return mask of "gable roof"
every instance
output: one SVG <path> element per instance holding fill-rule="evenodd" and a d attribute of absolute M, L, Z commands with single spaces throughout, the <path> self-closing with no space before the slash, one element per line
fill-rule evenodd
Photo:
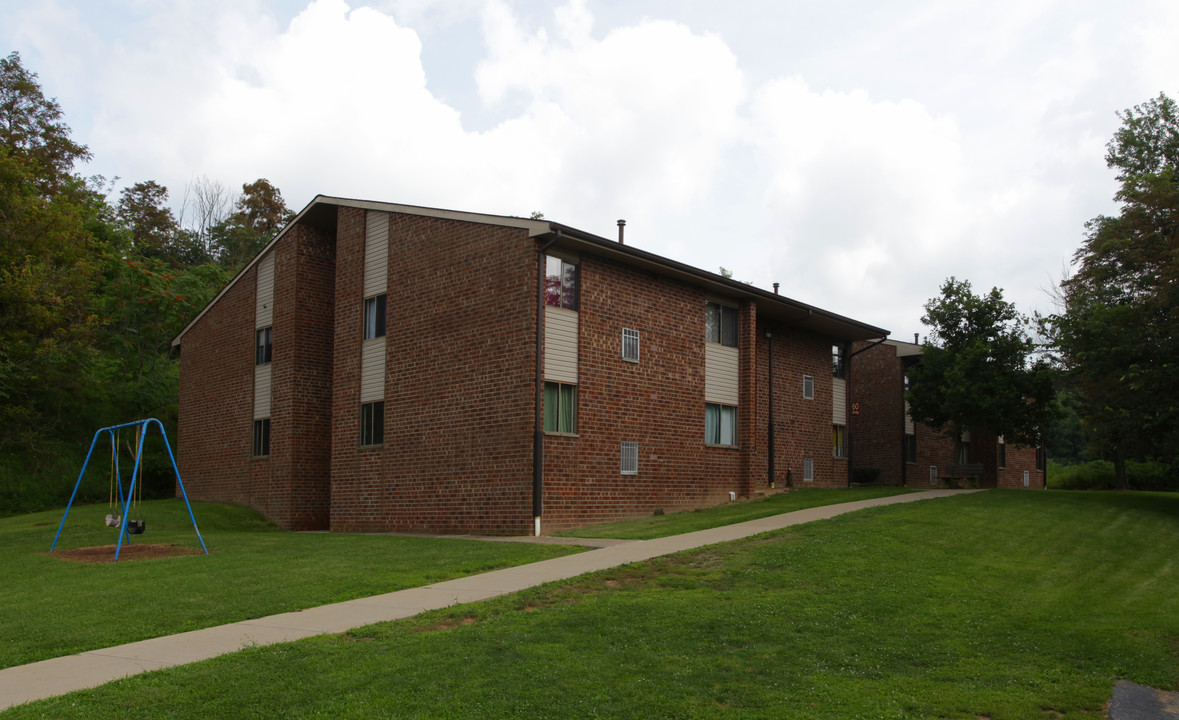
<path fill-rule="evenodd" d="M 547 220 L 524 218 L 318 195 L 277 233 L 274 238 L 172 339 L 171 347 L 179 347 L 184 336 L 291 228 L 300 223 L 327 228 L 335 228 L 337 208 L 342 207 L 447 219 L 524 229 L 530 237 L 552 239 L 559 248 L 603 257 L 679 280 L 734 299 L 747 299 L 756 302 L 759 316 L 784 325 L 803 328 L 844 340 L 874 339 L 889 335 L 887 331 L 787 297 L 565 225 Z"/>

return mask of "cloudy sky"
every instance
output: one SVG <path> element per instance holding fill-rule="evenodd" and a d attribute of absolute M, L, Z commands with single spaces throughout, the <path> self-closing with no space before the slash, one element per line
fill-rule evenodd
<path fill-rule="evenodd" d="M 541 211 L 550 219 L 613 238 L 617 218 L 626 218 L 628 243 L 715 272 L 721 265 L 761 288 L 780 281 L 783 294 L 886 328 L 902 340 L 921 330 L 921 307 L 948 275 L 970 280 L 979 291 L 997 285 L 1026 312 L 1052 309 L 1047 290 L 1060 277 L 1092 216 L 1115 211 L 1113 173 L 1104 166 L 1104 145 L 1120 123 L 1115 112 L 1179 88 L 1179 6 L 1174 0 L 912 0 L 907 2 L 784 0 L 370 0 L 4 0 L 0 13 L 0 50 L 17 50 L 95 158 L 83 172 L 165 183 L 177 199 L 191 180 L 204 175 L 234 189 L 261 176 L 270 179 L 297 210 L 318 193 L 509 215 Z"/>

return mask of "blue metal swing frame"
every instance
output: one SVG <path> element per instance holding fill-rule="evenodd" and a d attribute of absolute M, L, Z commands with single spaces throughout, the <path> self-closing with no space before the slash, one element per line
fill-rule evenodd
<path fill-rule="evenodd" d="M 129 540 L 128 523 L 128 512 L 139 474 L 139 470 L 143 456 L 142 451 L 148 428 L 154 423 L 160 430 L 183 498 L 195 532 L 204 554 L 208 554 L 208 550 L 200 533 L 190 504 L 166 433 L 160 421 L 154 417 L 99 429 L 94 435 L 89 449 L 50 549 L 51 554 L 55 548 L 97 442 L 103 433 L 109 434 L 120 506 L 122 516 L 118 542 L 114 558 L 117 563 L 125 537 Z M 133 427 L 138 429 L 138 441 L 130 483 L 124 495 L 118 463 L 118 452 L 115 433 L 119 429 Z"/>

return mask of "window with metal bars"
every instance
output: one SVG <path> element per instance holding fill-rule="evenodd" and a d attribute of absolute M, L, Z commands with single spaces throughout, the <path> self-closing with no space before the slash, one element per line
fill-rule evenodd
<path fill-rule="evenodd" d="M 639 362 L 640 352 L 640 338 L 639 331 L 625 328 L 622 330 L 621 345 L 621 351 L 622 359 L 631 362 Z"/>
<path fill-rule="evenodd" d="M 638 443 L 630 441 L 622 441 L 620 449 L 620 474 L 627 475 L 636 475 L 638 472 Z"/>

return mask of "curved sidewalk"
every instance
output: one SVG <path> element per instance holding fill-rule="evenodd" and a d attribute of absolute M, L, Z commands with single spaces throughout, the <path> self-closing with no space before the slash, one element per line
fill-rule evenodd
<path fill-rule="evenodd" d="M 407 618 L 423 612 L 496 597 L 546 583 L 712 544 L 729 541 L 867 508 L 980 491 L 976 490 L 932 490 L 818 507 L 664 538 L 618 543 L 581 553 L 384 594 L 131 643 L 0 670 L 0 709 L 99 685 L 134 674 L 203 660 L 251 647 L 291 641 L 322 634 L 339 633 L 370 624 Z"/>

